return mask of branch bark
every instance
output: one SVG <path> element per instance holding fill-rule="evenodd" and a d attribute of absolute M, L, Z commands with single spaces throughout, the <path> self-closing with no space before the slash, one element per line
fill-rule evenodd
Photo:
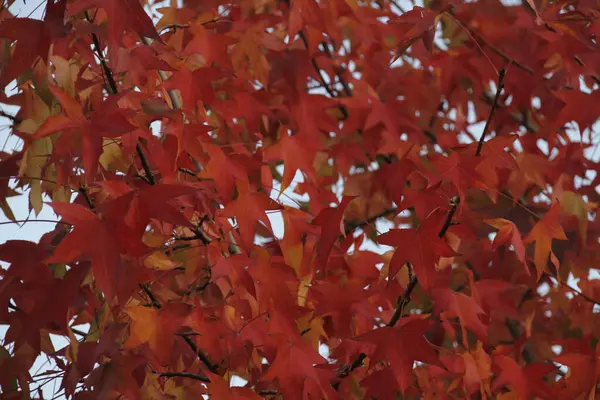
<path fill-rule="evenodd" d="M 203 375 L 191 373 L 183 372 L 164 372 L 160 373 L 158 372 L 154 372 L 156 373 L 161 377 L 168 377 L 166 378 L 175 377 L 179 377 L 188 378 L 200 381 L 206 383 L 210 383 L 211 381 L 209 378 Z"/>
<path fill-rule="evenodd" d="M 495 112 L 498 105 L 499 98 L 501 94 L 504 87 L 505 69 L 500 69 L 498 73 L 497 88 L 496 94 L 494 98 L 490 112 L 484 128 L 479 140 L 476 151 L 475 155 L 480 156 L 487 133 L 489 130 L 490 124 Z"/>

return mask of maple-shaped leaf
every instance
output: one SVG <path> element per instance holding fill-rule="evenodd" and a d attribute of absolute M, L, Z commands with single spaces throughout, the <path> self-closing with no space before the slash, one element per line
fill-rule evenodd
<path fill-rule="evenodd" d="M 131 190 L 126 186 L 120 189 L 127 192 L 98 206 L 98 214 L 79 204 L 53 202 L 52 206 L 63 219 L 73 225 L 74 229 L 63 239 L 47 262 L 53 263 L 60 262 L 66 263 L 82 260 L 90 260 L 98 286 L 103 290 L 107 298 L 112 302 L 117 294 L 120 302 L 126 301 L 133 289 L 147 274 L 140 264 L 142 256 L 146 254 L 147 248 L 142 241 L 142 236 L 151 218 L 179 225 L 190 225 L 180 212 L 174 210 L 175 205 L 169 203 L 174 197 L 195 192 L 195 188 L 183 185 L 172 185 L 160 184 L 141 190 Z M 117 273 L 122 273 L 126 279 L 116 279 Z M 164 199 L 156 205 L 152 200 Z"/>
<path fill-rule="evenodd" d="M 175 334 L 180 328 L 182 323 L 190 311 L 190 307 L 182 303 L 164 305 L 160 310 L 153 308 L 138 305 L 129 307 L 124 310 L 130 318 L 131 322 L 129 328 L 129 336 L 124 347 L 131 349 L 147 343 L 152 353 L 159 363 L 163 364 L 167 364 L 170 360 L 173 343 L 177 338 Z"/>
<path fill-rule="evenodd" d="M 597 112 L 586 105 L 597 102 L 600 98 L 600 94 L 596 91 L 594 91 L 589 94 L 581 91 L 565 90 L 558 92 L 554 92 L 555 96 L 563 102 L 563 107 L 556 117 L 553 126 L 558 128 L 571 121 L 575 121 L 579 125 L 579 129 L 582 131 L 588 128 L 597 120 L 598 116 Z"/>
<path fill-rule="evenodd" d="M 48 60 L 49 50 L 54 40 L 63 36 L 66 32 L 63 19 L 65 11 L 66 0 L 55 1 L 47 1 L 45 15 L 42 21 L 30 18 L 8 18 L 3 20 L 0 24 L 0 38 L 6 38 L 12 41 L 17 41 L 15 48 L 9 63 L 4 67 L 0 76 L 0 87 L 4 88 L 9 83 L 19 75 L 26 69 L 32 66 L 33 62 L 39 57 L 46 61 Z"/>
<path fill-rule="evenodd" d="M 345 227 L 343 219 L 344 212 L 348 205 L 356 197 L 352 196 L 344 196 L 339 206 L 335 208 L 331 207 L 325 208 L 314 218 L 313 225 L 321 226 L 321 238 L 316 246 L 317 259 L 321 267 L 325 267 L 330 253 L 337 238 L 341 235 L 345 235 Z"/>
<path fill-rule="evenodd" d="M 502 218 L 497 219 L 492 219 L 484 220 L 487 224 L 496 228 L 499 229 L 493 241 L 492 246 L 494 252 L 501 245 L 509 244 L 513 246 L 518 259 L 525 264 L 525 248 L 519 231 L 513 222 L 507 220 Z M 529 276 L 529 269 L 525 267 L 525 271 Z"/>
<path fill-rule="evenodd" d="M 0 208 L 8 219 L 13 220 L 15 219 L 14 215 L 7 200 L 10 195 L 16 195 L 10 187 L 10 181 L 9 177 L 18 176 L 19 168 L 18 162 L 22 154 L 17 152 L 11 155 L 2 152 L 0 155 Z"/>
<path fill-rule="evenodd" d="M 7 270 L 2 272 L 3 288 L 0 292 L 0 305 L 5 309 L 10 309 L 9 304 L 14 303 L 21 312 L 4 314 L 4 310 L 0 311 L 0 320 L 9 321 L 9 327 L 6 333 L 4 343 L 14 342 L 17 349 L 27 342 L 35 351 L 40 351 L 43 330 L 49 330 L 66 333 L 67 329 L 66 325 L 68 321 L 65 316 L 73 303 L 81 299 L 81 285 L 89 269 L 84 267 L 70 269 L 59 280 L 53 276 L 52 271 L 43 261 L 46 256 L 44 246 L 31 242 L 16 240 L 12 240 L 0 245 L 0 261 L 9 262 L 10 266 Z M 34 301 L 38 297 L 44 299 L 52 299 L 52 301 Z M 6 285 L 11 282 L 18 282 L 18 286 Z"/>
<path fill-rule="evenodd" d="M 321 385 L 321 392 L 327 388 L 328 384 L 326 380 L 321 377 L 322 373 L 313 366 L 316 364 L 323 364 L 327 361 L 321 356 L 308 344 L 301 342 L 290 342 L 285 338 L 281 337 L 274 362 L 270 365 L 269 369 L 262 379 L 266 381 L 270 381 L 277 379 L 281 390 L 286 399 L 304 399 L 303 393 L 306 379 L 310 379 Z M 322 393 L 312 393 L 313 396 L 320 396 Z"/>
<path fill-rule="evenodd" d="M 411 263 L 422 287 L 426 290 L 428 290 L 435 286 L 436 278 L 436 265 L 441 257 L 450 257 L 458 255 L 448 244 L 444 238 L 440 238 L 439 234 L 443 221 L 446 217 L 444 213 L 437 209 L 428 216 L 417 228 L 403 229 L 393 229 L 381 235 L 377 239 L 379 243 L 397 247 L 390 263 L 389 278 L 395 276 L 403 265 L 407 262 Z"/>
<path fill-rule="evenodd" d="M 326 360 L 309 344 L 304 342 L 298 331 L 290 324 L 288 319 L 279 313 L 274 313 L 269 322 L 269 335 L 273 336 L 276 342 L 277 350 L 274 360 L 269 367 L 268 371 L 260 379 L 269 382 L 276 379 L 285 398 L 296 399 L 305 399 L 308 391 L 308 397 L 320 398 L 324 394 L 331 397 L 334 393 L 328 380 L 333 377 L 333 371 L 316 368 L 316 365 L 326 364 Z M 313 385 L 308 385 L 308 381 L 312 381 Z M 312 386 L 316 390 L 307 390 Z"/>
<path fill-rule="evenodd" d="M 588 353 L 584 353 L 574 352 L 560 355 L 554 358 L 555 361 L 568 367 L 569 371 L 562 383 L 562 387 L 560 392 L 561 398 L 581 398 L 582 394 L 586 398 L 593 398 L 596 389 L 595 388 L 600 374 L 598 362 L 598 345 L 596 351 L 592 350 Z"/>
<path fill-rule="evenodd" d="M 171 76 L 169 80 L 164 83 L 165 89 L 176 89 L 180 91 L 183 102 L 183 109 L 189 112 L 194 112 L 195 108 L 200 100 L 204 104 L 213 104 L 215 96 L 212 82 L 219 79 L 232 75 L 230 73 L 218 68 L 210 67 L 197 69 L 193 71 L 187 68 L 182 67 Z"/>
<path fill-rule="evenodd" d="M 261 222 L 271 230 L 272 230 L 270 221 L 266 214 L 266 210 L 279 210 L 283 208 L 265 194 L 260 192 L 250 192 L 239 195 L 237 199 L 227 204 L 221 211 L 221 215 L 228 217 L 235 217 L 238 222 L 240 232 L 240 236 L 243 243 L 248 245 L 253 243 L 256 230 L 256 224 Z"/>
<path fill-rule="evenodd" d="M 529 399 L 532 395 L 547 399 L 556 398 L 557 392 L 544 380 L 548 375 L 557 369 L 554 364 L 537 362 L 522 367 L 512 358 L 497 353 L 493 357 L 493 362 L 495 369 L 501 370 L 494 381 L 492 389 L 494 390 L 505 385 L 513 389 L 521 399 Z"/>
<path fill-rule="evenodd" d="M 233 198 L 236 185 L 240 191 L 240 187 L 247 187 L 248 183 L 248 174 L 243 165 L 231 156 L 225 153 L 221 147 L 211 143 L 203 143 L 202 145 L 207 153 L 210 154 L 210 159 L 205 165 L 205 169 L 198 175 L 201 178 L 213 179 L 220 194 L 227 199 Z M 192 138 L 186 138 L 184 134 L 184 140 L 192 140 Z"/>
<path fill-rule="evenodd" d="M 559 266 L 555 256 L 551 249 L 552 239 L 567 240 L 566 235 L 559 221 L 560 208 L 560 204 L 556 202 L 536 224 L 525 239 L 525 243 L 535 242 L 534 261 L 537 271 L 537 279 L 539 280 L 546 268 L 549 255 L 558 270 Z"/>
<path fill-rule="evenodd" d="M 398 327 L 385 327 L 373 330 L 355 339 L 368 345 L 364 352 L 372 359 L 373 365 L 382 361 L 388 361 L 394 373 L 394 377 L 400 388 L 404 392 L 410 387 L 414 361 L 419 361 L 428 364 L 442 366 L 436 353 L 425 337 L 425 333 L 431 325 L 431 321 L 425 320 L 419 316 L 411 316 L 402 319 Z"/>
<path fill-rule="evenodd" d="M 402 52 L 412 44 L 417 39 L 422 38 L 426 48 L 431 51 L 435 32 L 435 28 L 441 16 L 439 12 L 436 12 L 428 8 L 424 8 L 419 6 L 415 6 L 409 11 L 405 12 L 398 18 L 390 22 L 393 25 L 400 27 L 400 51 Z"/>
<path fill-rule="evenodd" d="M 352 335 L 352 324 L 354 316 L 358 314 L 362 314 L 366 316 L 372 315 L 375 310 L 374 305 L 369 303 L 367 299 L 370 297 L 371 293 L 363 289 L 363 285 L 360 281 L 354 280 L 349 282 L 344 286 L 323 282 L 313 283 L 310 290 L 316 301 L 316 315 L 323 316 L 331 316 L 338 336 L 343 337 Z"/>
<path fill-rule="evenodd" d="M 121 262 L 119 249 L 119 245 L 116 241 L 109 225 L 104 220 L 82 205 L 76 204 L 52 202 L 51 207 L 66 221 L 73 225 L 74 230 L 63 239 L 55 250 L 53 254 L 46 262 L 51 263 L 57 263 L 61 262 L 68 263 L 88 257 L 92 263 L 92 268 L 99 287 L 103 290 L 107 298 L 112 301 L 116 293 L 116 281 L 118 268 Z"/>
<path fill-rule="evenodd" d="M 428 180 L 428 188 L 434 187 L 444 181 L 453 182 L 461 197 L 465 199 L 466 193 L 474 187 L 487 188 L 485 184 L 479 179 L 479 174 L 476 169 L 483 159 L 472 154 L 461 154 L 458 152 L 452 152 L 448 157 L 441 155 L 435 155 L 431 157 L 431 163 L 435 170 L 427 169 L 423 171 Z"/>
<path fill-rule="evenodd" d="M 295 312 L 298 305 L 298 291 L 299 283 L 297 277 L 292 268 L 284 264 L 274 264 L 266 249 L 255 245 L 252 249 L 253 263 L 249 266 L 248 271 L 254 280 L 256 287 L 257 296 L 261 310 L 268 310 L 272 304 L 277 304 L 279 310 L 285 310 L 291 313 Z"/>
<path fill-rule="evenodd" d="M 69 134 L 81 137 L 84 169 L 89 180 L 93 180 L 97 168 L 100 155 L 102 151 L 103 137 L 115 137 L 131 131 L 135 127 L 126 119 L 125 110 L 115 109 L 116 104 L 114 100 L 105 102 L 102 107 L 87 117 L 81 109 L 81 104 L 71 97 L 61 89 L 53 85 L 49 85 L 50 90 L 58 100 L 63 109 L 64 114 L 49 116 L 35 133 L 33 138 L 41 138 L 60 131 L 65 131 Z"/>
<path fill-rule="evenodd" d="M 513 149 L 513 143 L 518 139 L 518 135 L 509 135 L 507 136 L 498 136 L 486 141 L 481 151 L 481 157 L 483 157 L 485 162 L 489 163 L 496 168 L 504 168 L 513 170 L 518 168 L 517 162 L 514 156 L 508 151 L 506 149 Z M 477 148 L 477 143 L 465 147 L 471 152 Z"/>
<path fill-rule="evenodd" d="M 310 246 L 305 246 L 305 235 L 311 231 L 310 219 L 310 215 L 303 211 L 290 208 L 283 208 L 282 213 L 284 228 L 284 237 L 278 242 L 286 264 L 293 268 L 298 276 L 303 276 L 307 267 L 307 262 L 309 257 L 305 256 L 305 252 L 310 252 Z"/>
<path fill-rule="evenodd" d="M 463 335 L 463 340 L 468 340 L 466 329 L 467 328 L 481 340 L 487 340 L 488 334 L 487 335 L 488 327 L 480 320 L 479 315 L 485 315 L 484 311 L 474 299 L 462 293 L 455 292 L 449 289 L 435 289 L 432 293 L 432 297 L 435 302 L 435 308 L 437 312 L 443 312 L 451 317 L 458 317 L 460 321 Z"/>
<path fill-rule="evenodd" d="M 244 287 L 251 295 L 256 297 L 256 290 L 254 282 L 246 267 L 251 263 L 247 256 L 242 254 L 235 254 L 226 258 L 222 257 L 219 257 L 211 269 L 211 279 L 215 281 L 221 278 L 224 278 L 230 282 L 232 288 L 235 287 Z"/>
<path fill-rule="evenodd" d="M 219 67 L 226 70 L 233 70 L 231 59 L 228 53 L 229 46 L 236 43 L 235 39 L 227 35 L 213 33 L 201 25 L 193 25 L 190 30 L 193 35 L 193 39 L 187 44 L 183 51 L 183 56 L 189 56 L 195 54 L 199 54 L 203 56 L 206 66 L 211 67 L 216 62 Z"/>
<path fill-rule="evenodd" d="M 209 394 L 211 398 L 218 399 L 245 400 L 260 400 L 264 397 L 260 396 L 250 388 L 240 387 L 232 387 L 228 381 L 217 375 L 209 373 L 210 383 L 208 386 Z"/>
<path fill-rule="evenodd" d="M 264 161 L 268 162 L 282 159 L 284 162 L 284 171 L 283 178 L 281 182 L 281 194 L 290 185 L 298 170 L 306 173 L 312 182 L 316 182 L 316 173 L 313 164 L 314 159 L 317 149 L 312 146 L 308 143 L 286 133 L 282 133 L 281 139 L 264 151 Z"/>
<path fill-rule="evenodd" d="M 157 40 L 161 40 L 157 32 L 151 19 L 147 14 L 138 0 L 79 0 L 69 5 L 67 16 L 70 17 L 92 8 L 103 8 L 107 14 L 108 24 L 108 36 L 110 59 L 111 62 L 116 62 L 117 49 L 121 43 L 123 36 L 125 30 L 133 31 L 141 36 Z"/>

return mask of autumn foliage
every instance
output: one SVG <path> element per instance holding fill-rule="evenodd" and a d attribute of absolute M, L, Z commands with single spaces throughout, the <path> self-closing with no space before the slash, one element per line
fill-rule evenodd
<path fill-rule="evenodd" d="M 312 399 L 593 399 L 600 376 L 600 283 L 592 273 L 600 267 L 598 162 L 594 160 L 595 122 L 600 113 L 600 6 L 593 0 L 526 0 L 522 2 L 433 0 L 417 4 L 387 0 L 185 0 L 160 6 L 137 0 L 49 0 L 42 20 L 12 16 L 6 7 L 0 13 L 0 88 L 18 89 L 2 95 L 1 103 L 19 106 L 18 114 L 4 113 L 23 146 L 0 154 L 0 206 L 7 219 L 16 220 L 6 199 L 26 192 L 33 213 L 50 206 L 61 220 L 38 242 L 9 240 L 0 245 L 0 324 L 9 326 L 0 349 L 0 395 L 3 399 L 40 398 L 39 381 L 54 380 L 59 394 L 78 399 Z M 34 377 L 30 369 L 40 354 L 53 360 L 53 368 Z M 69 345 L 55 349 L 50 335 L 64 336 Z"/>

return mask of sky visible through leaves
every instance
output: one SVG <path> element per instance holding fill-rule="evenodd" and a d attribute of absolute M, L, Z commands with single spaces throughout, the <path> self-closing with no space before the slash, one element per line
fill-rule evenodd
<path fill-rule="evenodd" d="M 51 207 L 45 206 L 38 216 L 28 213 L 27 194 L 10 199 L 9 203 L 17 219 L 22 220 L 29 218 L 32 220 L 19 227 L 10 224 L 0 225 L 0 244 L 8 240 L 20 239 L 36 241 L 45 233 L 53 229 L 53 224 L 44 222 L 38 222 L 34 220 L 58 220 Z M 24 17 L 41 18 L 44 8 L 44 2 L 40 3 L 39 0 L 24 0 L 15 2 L 11 8 L 13 14 Z M 0 143 L 7 152 L 18 148 L 22 145 L 17 138 L 10 135 L 10 121 L 0 117 Z M 291 184 L 277 199 L 283 203 L 290 202 L 289 197 L 301 200 L 292 190 L 295 184 L 303 180 L 301 175 L 298 171 Z M 267 215 L 271 221 L 276 236 L 281 237 L 283 230 L 283 221 L 280 213 L 274 212 Z M 595 161 L 600 160 L 600 152 L 599 148 L 600 140 L 598 133 L 593 136 L 597 142 L 586 151 L 586 156 Z M 52 361 L 40 357 L 32 369 L 32 376 L 52 367 Z M 363 242 L 363 247 L 373 251 L 382 253 L 393 248 L 381 245 L 377 246 L 370 241 Z M 56 349 L 60 348 L 68 343 L 64 338 L 52 335 Z M 383 233 L 390 229 L 390 223 L 378 221 L 377 230 Z M 470 126 L 471 131 L 475 136 L 479 136 L 479 131 L 483 129 L 484 121 L 479 124 Z M 54 390 L 52 381 L 44 386 L 44 394 L 52 396 Z M 575 129 L 568 132 L 575 141 L 579 140 L 579 132 Z M 14 114 L 16 109 L 4 105 L 2 111 Z M 243 380 L 234 378 L 231 382 L 232 385 L 243 385 Z M 600 122 L 592 126 L 593 132 L 600 132 Z M 408 9 L 413 6 L 411 2 L 398 2 Z M 325 345 L 320 350 L 322 356 L 327 356 L 328 351 Z M 6 332 L 5 327 L 0 326 L 0 341 Z M 338 185 L 338 191 L 340 199 L 343 189 L 341 181 Z M 271 195 L 275 198 L 279 192 L 277 186 Z M 0 212 L 0 222 L 9 221 Z M 154 18 L 158 17 L 155 10 L 148 10 Z M 591 171 L 586 179 L 593 179 L 595 173 Z M 577 287 L 577 282 L 572 279 L 568 282 L 573 286 Z M 155 123 L 153 127 L 157 132 L 160 128 L 159 123 Z M 514 0 L 505 0 L 506 3 L 518 3 Z M 444 43 L 438 40 L 438 45 L 443 48 Z M 279 172 L 283 174 L 283 166 L 279 166 Z M 157 3 L 154 8 L 159 8 L 161 4 Z"/>

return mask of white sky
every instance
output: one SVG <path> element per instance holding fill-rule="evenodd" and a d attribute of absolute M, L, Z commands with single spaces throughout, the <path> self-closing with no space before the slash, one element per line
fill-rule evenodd
<path fill-rule="evenodd" d="M 8 240 L 21 239 L 32 241 L 38 241 L 41 236 L 53 228 L 53 223 L 29 222 L 19 227 L 13 224 L 1 224 L 8 221 L 0 210 L 0 243 L 3 243 Z M 28 211 L 28 202 L 25 194 L 8 200 L 17 220 L 23 220 L 28 218 L 35 219 L 56 220 L 56 216 L 48 206 L 44 207 L 40 215 L 36 216 Z M 42 0 L 19 0 L 11 7 L 11 11 L 21 17 L 29 16 L 33 18 L 41 18 L 46 2 Z M 10 135 L 10 121 L 0 116 L 0 144 L 5 151 L 10 151 L 20 148 L 20 143 L 15 137 Z M 277 238 L 283 235 L 283 225 L 280 213 L 269 214 Z M 600 152 L 597 147 L 600 142 L 600 136 L 596 133 L 594 141 L 595 146 L 587 151 L 587 156 L 596 161 L 600 160 Z M 45 357 L 40 357 L 32 369 L 32 373 L 42 372 L 53 364 L 48 364 Z M 53 336 L 54 342 L 57 349 L 68 343 L 63 337 Z M 381 252 L 390 248 L 376 247 L 371 241 L 362 247 Z M 377 224 L 378 230 L 385 232 L 391 227 L 390 223 L 384 221 Z M 44 387 L 44 396 L 51 396 L 55 393 L 52 383 Z M 18 110 L 14 107 L 0 105 L 0 109 L 8 113 L 14 114 Z M 471 132 L 477 135 L 478 131 L 481 132 L 484 122 L 470 128 Z M 2 343 L 6 330 L 6 326 L 0 326 L 0 343 Z M 405 9 L 411 9 L 409 1 L 404 0 L 399 2 Z M 232 384 L 236 386 L 245 384 L 242 379 L 233 379 Z M 292 194 L 293 186 L 284 193 L 298 199 L 297 195 Z M 576 141 L 580 140 L 579 132 L 573 132 L 572 138 Z M 291 203 L 284 195 L 278 199 L 285 203 Z M 600 132 L 600 124 L 596 123 L 593 132 Z M 322 355 L 327 356 L 328 351 L 326 347 L 322 349 Z M 518 3 L 518 0 L 505 1 L 512 4 Z M 274 189 L 272 196 L 277 197 L 278 191 Z M 299 172 L 296 176 L 298 181 L 302 178 Z M 587 179 L 593 179 L 593 175 L 589 175 Z M 572 286 L 576 286 L 576 282 L 571 281 Z M 32 388 L 38 387 L 34 384 Z"/>

